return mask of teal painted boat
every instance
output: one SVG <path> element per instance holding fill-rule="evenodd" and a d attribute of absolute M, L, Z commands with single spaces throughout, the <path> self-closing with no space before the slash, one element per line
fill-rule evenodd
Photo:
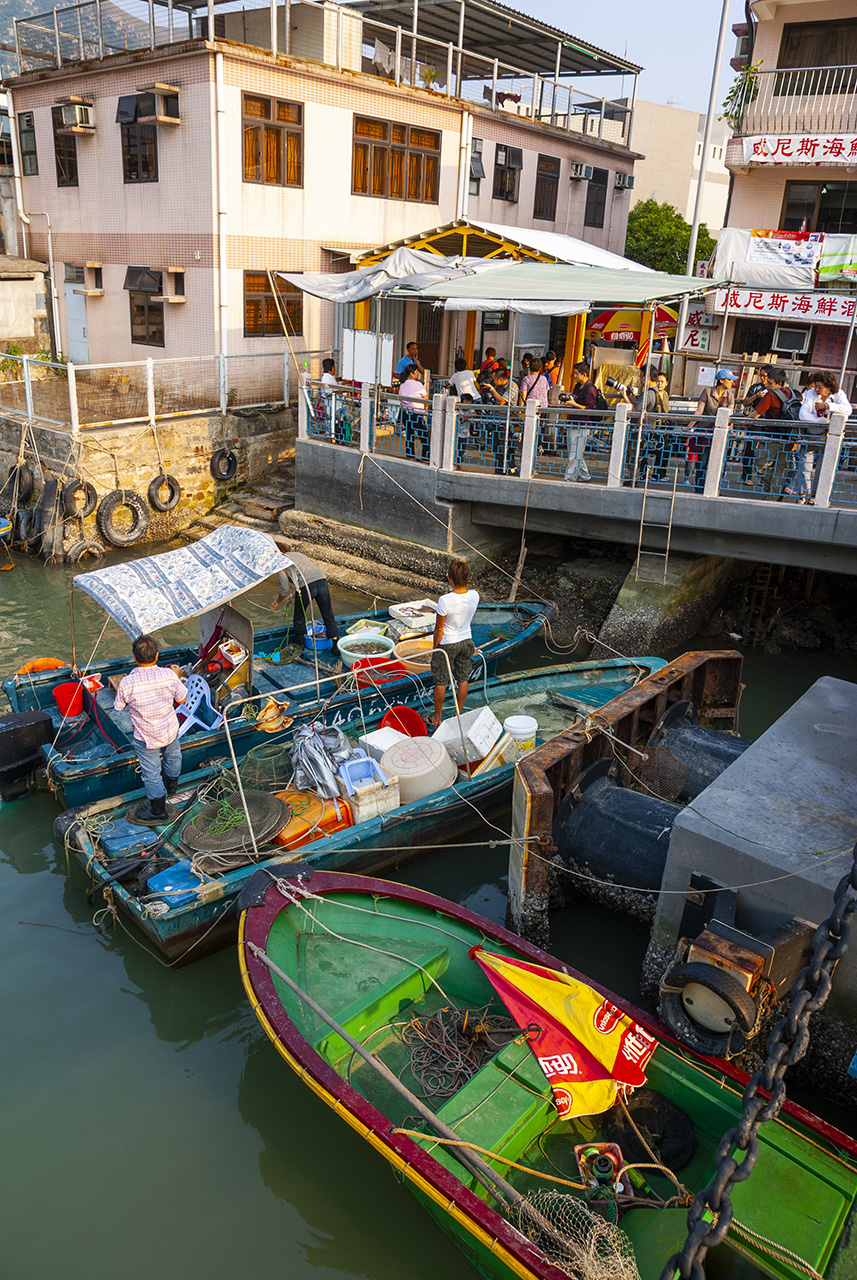
<path fill-rule="evenodd" d="M 182 778 L 182 792 L 175 797 L 181 817 L 161 835 L 128 820 L 127 813 L 141 801 L 142 791 L 80 807 L 61 815 L 54 828 L 92 877 L 95 891 L 130 918 L 157 951 L 175 963 L 191 961 L 234 940 L 236 898 L 260 861 L 288 863 L 307 868 L 374 870 L 420 857 L 429 846 L 459 841 L 490 823 L 508 817 L 515 763 L 504 764 L 480 776 L 464 777 L 425 797 L 349 825 L 348 807 L 305 792 L 288 791 L 282 778 L 277 789 L 292 813 L 281 843 L 269 822 L 256 856 L 246 837 L 237 853 L 208 855 L 189 851 L 189 826 L 217 796 L 235 785 L 210 767 Z M 665 664 L 659 658 L 645 657 L 567 664 L 495 678 L 471 689 L 467 709 L 489 704 L 499 719 L 523 711 L 538 720 L 541 740 L 551 737 Z M 361 719 L 352 734 L 375 728 L 395 700 L 385 694 L 379 707 L 363 698 Z M 172 872 L 182 877 L 161 893 L 148 882 L 154 868 L 169 879 Z M 403 704 L 428 716 L 430 691 Z"/>
<path fill-rule="evenodd" d="M 295 879 L 258 873 L 243 894 L 239 944 L 241 974 L 251 1006 L 278 1053 L 308 1087 L 380 1154 L 481 1273 L 492 1280 L 657 1280 L 678 1275 L 670 1261 L 686 1242 L 689 1199 L 712 1183 L 720 1139 L 737 1123 L 747 1077 L 725 1062 L 702 1058 L 677 1043 L 661 1024 L 547 954 L 466 909 L 416 889 L 358 876 L 318 872 Z M 857 1184 L 857 1142 L 787 1101 L 776 1119 L 760 1126 L 756 1167 L 731 1190 L 734 1215 L 723 1243 L 708 1253 L 701 1274 L 717 1280 L 800 1279 L 845 1280 L 857 1274 L 857 1244 L 851 1240 Z M 550 1082 L 562 1069 L 573 1080 L 588 1069 L 580 1045 L 621 1032 L 621 1045 L 646 1042 L 645 1087 L 616 1090 L 613 1103 L 593 1114 L 560 1114 L 565 1103 Z M 539 1048 L 551 1025 L 546 1003 L 512 1022 L 486 970 L 506 967 L 573 994 L 563 1010 L 578 1039 L 570 1061 L 541 1056 Z M 386 1207 L 379 1205 L 376 1230 L 383 1232 Z M 573 1019 L 590 1001 L 596 1015 Z M 414 1248 L 431 1249 L 430 1231 Z"/>

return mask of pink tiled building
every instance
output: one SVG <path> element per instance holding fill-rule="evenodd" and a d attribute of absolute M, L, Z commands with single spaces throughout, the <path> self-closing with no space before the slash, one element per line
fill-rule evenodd
<path fill-rule="evenodd" d="M 621 254 L 624 245 L 634 153 L 630 147 L 636 67 L 491 1 L 470 12 L 464 0 L 428 6 L 415 32 L 407 5 L 348 6 L 296 3 L 244 11 L 231 4 L 141 4 L 139 21 L 103 2 L 17 22 L 20 73 L 8 81 L 22 254 L 54 260 L 61 350 L 77 363 L 282 349 L 284 337 L 267 270 L 333 271 L 351 268 L 351 254 L 466 216 L 515 227 L 562 232 Z M 334 307 L 297 292 L 279 298 L 298 349 L 317 351 L 335 342 Z M 612 99 L 579 92 L 583 75 L 620 92 Z"/>

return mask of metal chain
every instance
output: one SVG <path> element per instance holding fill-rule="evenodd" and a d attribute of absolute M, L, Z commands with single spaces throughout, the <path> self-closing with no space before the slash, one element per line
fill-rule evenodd
<path fill-rule="evenodd" d="M 849 917 L 857 908 L 857 848 L 855 844 L 851 871 L 838 884 L 830 917 L 819 926 L 815 934 L 811 961 L 797 976 L 791 988 L 789 1009 L 773 1028 L 768 1040 L 768 1056 L 763 1066 L 748 1082 L 743 1095 L 742 1111 L 736 1126 L 725 1133 L 715 1153 L 715 1175 L 710 1185 L 697 1194 L 688 1212 L 688 1236 L 682 1249 L 668 1260 L 659 1280 L 705 1280 L 704 1260 L 709 1249 L 721 1244 L 733 1222 L 734 1212 L 729 1193 L 735 1184 L 745 1181 L 755 1168 L 759 1153 L 758 1131 L 763 1123 L 776 1118 L 787 1096 L 783 1077 L 787 1068 L 804 1057 L 809 1044 L 808 1018 L 826 1005 L 831 989 L 833 971 L 849 947 L 852 923 Z M 740 1162 L 730 1154 L 733 1146 L 746 1154 Z M 769 1096 L 767 1101 L 758 1095 L 763 1092 Z"/>

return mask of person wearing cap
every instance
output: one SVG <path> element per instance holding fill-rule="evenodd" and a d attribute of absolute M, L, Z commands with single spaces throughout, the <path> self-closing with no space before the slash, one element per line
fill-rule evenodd
<path fill-rule="evenodd" d="M 735 403 L 734 390 L 737 375 L 729 369 L 721 368 L 716 371 L 714 388 L 703 388 L 699 398 L 695 416 L 690 426 L 698 429 L 687 438 L 687 462 L 694 465 L 694 491 L 702 493 L 710 454 L 714 422 L 718 410 L 724 407 L 732 409 Z"/>

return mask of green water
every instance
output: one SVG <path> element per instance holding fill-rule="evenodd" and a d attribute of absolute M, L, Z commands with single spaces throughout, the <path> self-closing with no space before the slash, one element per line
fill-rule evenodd
<path fill-rule="evenodd" d="M 232 948 L 177 972 L 164 967 L 130 935 L 94 925 L 83 873 L 51 839 L 57 806 L 41 794 L 0 808 L 0 900 L 3 904 L 4 959 L 0 975 L 3 1185 L 0 1206 L 0 1279 L 5 1280 L 142 1280 L 161 1273 L 190 1280 L 237 1276 L 366 1277 L 370 1280 L 472 1280 L 473 1273 L 456 1249 L 429 1221 L 381 1160 L 292 1075 L 269 1044 L 245 1001 Z M 32 656 L 69 655 L 69 573 L 23 559 L 0 579 L 0 670 L 11 671 Z M 554 931 L 554 952 L 630 997 L 638 999 L 637 978 L 647 933 L 588 904 L 566 911 Z M 504 917 L 506 852 L 485 847 L 445 850 L 407 868 L 406 878 L 499 921 Z M 857 662 L 814 655 L 808 659 L 749 657 L 741 729 L 755 736 L 822 673 L 857 680 Z M 98 608 L 81 596 L 75 608 L 78 659 L 88 656 L 104 621 Z M 105 655 L 126 653 L 128 639 L 111 623 L 97 651 Z M 334 607 L 341 612 L 366 608 L 366 597 L 334 592 Z M 270 589 L 252 593 L 255 626 L 265 626 Z M 534 645 L 516 665 L 538 665 L 557 660 Z"/>

